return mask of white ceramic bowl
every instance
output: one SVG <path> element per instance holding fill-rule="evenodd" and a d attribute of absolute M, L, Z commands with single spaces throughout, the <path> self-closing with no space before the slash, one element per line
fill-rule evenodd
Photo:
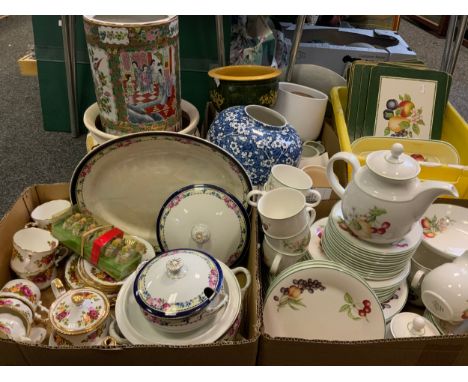
<path fill-rule="evenodd" d="M 83 121 L 86 127 L 92 136 L 95 143 L 99 145 L 107 141 L 117 137 L 117 136 L 105 132 L 101 130 L 96 127 L 96 119 L 99 115 L 99 108 L 96 102 L 89 107 L 87 109 L 84 114 Z M 199 113 L 196 107 L 192 104 L 182 99 L 181 104 L 182 111 L 186 113 L 189 117 L 190 122 L 188 126 L 179 132 L 185 134 L 193 135 L 197 127 L 200 118 Z"/>

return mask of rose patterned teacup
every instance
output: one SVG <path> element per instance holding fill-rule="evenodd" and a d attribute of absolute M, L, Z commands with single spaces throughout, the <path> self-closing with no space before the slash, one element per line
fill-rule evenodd
<path fill-rule="evenodd" d="M 39 288 L 32 282 L 28 280 L 24 279 L 14 279 L 6 283 L 0 291 L 0 298 L 8 297 L 17 299 L 23 302 L 30 307 L 33 312 L 36 312 L 39 308 L 39 310 L 44 312 L 48 312 L 48 309 L 43 306 L 41 302 L 41 293 Z"/>
<path fill-rule="evenodd" d="M 32 311 L 30 307 L 22 301 L 18 299 L 14 298 L 8 298 L 4 297 L 0 299 L 0 306 L 6 310 L 20 311 L 27 319 L 31 325 L 36 321 L 43 322 L 47 319 L 42 318 L 38 313 Z"/>
<path fill-rule="evenodd" d="M 28 274 L 43 271 L 48 268 L 50 264 L 66 256 L 70 252 L 64 247 L 59 247 L 59 242 L 49 231 L 42 229 L 33 227 L 23 229 L 15 233 L 13 237 L 13 245 L 14 249 L 10 263 L 11 268 L 18 274 Z"/>
<path fill-rule="evenodd" d="M 52 304 L 49 311 L 49 319 L 55 333 L 55 342 L 60 341 L 64 344 L 70 344 L 76 346 L 93 346 L 101 344 L 103 340 L 108 334 L 108 329 L 110 306 L 108 299 L 102 292 L 92 288 L 84 288 L 66 291 L 60 279 L 54 279 L 51 284 L 52 290 L 56 299 Z"/>
<path fill-rule="evenodd" d="M 53 200 L 42 204 L 36 207 L 31 213 L 31 217 L 34 221 L 34 225 L 40 228 L 49 230 L 51 225 L 59 220 L 64 217 L 72 211 L 72 206 L 70 202 L 66 200 Z"/>
<path fill-rule="evenodd" d="M 56 278 L 57 274 L 57 268 L 53 262 L 47 269 L 34 273 L 23 273 L 17 272 L 18 276 L 24 279 L 31 281 L 41 290 L 47 289 L 51 285 L 51 281 Z"/>
<path fill-rule="evenodd" d="M 263 231 L 268 235 L 279 239 L 292 237 L 303 231 L 305 227 L 309 225 L 309 221 L 315 221 L 316 211 L 312 208 L 314 205 L 306 203 L 305 197 L 300 191 L 290 188 L 278 188 L 268 192 L 256 190 L 250 191 L 247 196 L 248 203 L 257 208 L 261 218 Z M 260 199 L 256 203 L 251 199 L 255 195 L 259 195 Z"/>
<path fill-rule="evenodd" d="M 47 333 L 46 329 L 39 327 L 32 327 L 26 316 L 19 310 L 11 310 L 4 306 L 0 306 L 0 338 L 10 339 L 15 341 L 39 344 L 45 339 Z"/>

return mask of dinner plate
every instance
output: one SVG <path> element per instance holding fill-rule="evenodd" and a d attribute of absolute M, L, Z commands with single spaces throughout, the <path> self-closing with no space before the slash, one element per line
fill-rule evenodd
<path fill-rule="evenodd" d="M 412 248 L 416 248 L 422 240 L 422 229 L 419 224 L 415 223 L 412 228 L 411 231 L 400 240 L 394 243 L 388 244 L 381 244 L 377 245 L 367 242 L 361 240 L 351 234 L 346 225 L 341 208 L 341 201 L 334 205 L 330 214 L 330 218 L 332 218 L 332 223 L 342 231 L 343 240 L 352 246 L 366 252 L 387 255 L 397 254 L 408 251 Z"/>
<path fill-rule="evenodd" d="M 352 341 L 378 339 L 383 339 L 385 335 L 385 322 L 382 310 L 375 294 L 359 277 L 353 277 L 351 273 L 327 267 L 320 262 L 306 261 L 301 264 L 301 269 L 289 274 L 271 288 L 266 298 L 263 316 L 265 333 L 273 337 L 288 337 L 310 339 Z"/>
<path fill-rule="evenodd" d="M 133 295 L 133 285 L 136 275 L 136 271 L 126 280 L 119 293 L 115 308 L 115 313 L 118 326 L 127 340 L 134 345 L 141 344 L 192 345 L 212 343 L 222 337 L 235 321 L 241 309 L 241 293 L 239 285 L 235 276 L 225 264 L 219 262 L 224 274 L 224 285 L 226 292 L 229 296 L 229 300 L 226 307 L 220 310 L 207 326 L 203 326 L 191 332 L 185 333 L 170 333 L 158 331 L 157 327 L 148 321 L 144 316 L 140 308 Z"/>
<path fill-rule="evenodd" d="M 64 273 L 64 277 L 67 284 L 70 289 L 77 289 L 82 288 L 85 286 L 79 278 L 77 274 L 77 267 L 81 257 L 77 254 L 73 254 L 73 255 L 69 257 L 66 263 Z"/>
<path fill-rule="evenodd" d="M 385 320 L 387 323 L 391 320 L 393 316 L 400 312 L 404 307 L 406 303 L 408 295 L 408 286 L 406 280 L 404 280 L 397 289 L 387 301 L 380 303 L 384 314 Z"/>
<path fill-rule="evenodd" d="M 428 209 L 421 220 L 421 225 L 423 229 L 423 245 L 435 252 L 451 260 L 460 256 L 466 251 L 468 251 L 468 209 L 458 206 L 446 204 L 433 204 Z"/>
<path fill-rule="evenodd" d="M 227 265 L 232 266 L 239 261 L 248 248 L 250 233 L 249 217 L 241 202 L 224 190 L 214 185 L 202 184 L 204 185 L 191 185 L 179 190 L 168 198 L 161 209 L 157 219 L 157 237 L 160 248 L 164 251 L 180 248 L 189 248 L 204 251 Z"/>
<path fill-rule="evenodd" d="M 323 232 L 327 225 L 328 218 L 323 218 L 316 221 L 311 227 L 311 239 L 309 243 L 308 250 L 309 258 L 315 260 L 323 260 L 328 261 L 330 260 L 326 255 L 322 248 L 321 243 L 321 237 L 323 237 Z M 408 275 L 410 271 L 410 262 L 405 267 L 400 274 L 396 275 L 395 277 L 384 280 L 370 280 L 366 279 L 366 281 L 374 291 L 393 287 L 400 284 Z"/>
<path fill-rule="evenodd" d="M 75 169 L 70 184 L 70 200 L 81 208 L 87 210 L 99 218 L 122 229 L 126 233 L 138 236 L 156 246 L 156 218 L 164 202 L 176 191 L 190 184 L 213 184 L 222 188 L 237 198 L 248 210 L 247 195 L 252 188 L 249 177 L 238 161 L 223 149 L 200 138 L 168 132 L 143 132 L 119 137 L 104 143 L 90 152 L 83 158 Z"/>

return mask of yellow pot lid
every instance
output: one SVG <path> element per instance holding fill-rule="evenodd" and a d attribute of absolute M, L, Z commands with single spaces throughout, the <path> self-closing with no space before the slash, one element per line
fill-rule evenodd
<path fill-rule="evenodd" d="M 208 72 L 209 76 L 220 80 L 237 81 L 253 81 L 273 79 L 274 78 L 279 77 L 282 72 L 280 69 L 272 68 L 274 67 L 255 65 L 237 65 L 233 66 L 226 66 L 213 69 Z"/>

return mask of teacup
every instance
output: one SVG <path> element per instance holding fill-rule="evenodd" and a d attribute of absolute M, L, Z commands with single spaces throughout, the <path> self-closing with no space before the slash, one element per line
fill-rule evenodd
<path fill-rule="evenodd" d="M 421 285 L 424 278 L 431 270 L 449 261 L 438 254 L 431 251 L 422 245 L 420 245 L 411 260 L 411 270 L 407 279 L 410 287 L 409 302 L 417 306 L 423 307 L 424 305 L 421 299 Z"/>
<path fill-rule="evenodd" d="M 328 96 L 320 91 L 309 87 L 287 82 L 279 82 L 278 99 L 273 109 L 282 114 L 295 129 L 303 141 L 311 140 L 315 140 L 320 134 L 328 101 Z"/>
<path fill-rule="evenodd" d="M 466 253 L 453 261 L 454 262 L 444 264 L 430 271 L 424 278 L 421 285 L 421 297 L 424 304 L 429 311 L 435 316 L 444 321 L 458 322 L 468 319 L 468 251 Z"/>
<path fill-rule="evenodd" d="M 32 311 L 30 307 L 22 301 L 16 298 L 2 297 L 0 300 L 0 307 L 1 307 L 7 310 L 19 311 L 27 318 L 28 322 L 32 325 L 36 321 L 43 322 L 46 320 L 37 313 Z"/>
<path fill-rule="evenodd" d="M 311 178 L 299 168 L 292 166 L 283 164 L 273 165 L 268 181 L 265 185 L 265 190 L 268 191 L 283 187 L 290 188 L 300 191 L 305 197 L 308 202 L 314 200 L 314 202 L 310 204 L 311 208 L 317 206 L 321 200 L 321 196 L 318 191 L 311 189 L 313 185 L 313 182 Z"/>
<path fill-rule="evenodd" d="M 248 203 L 257 208 L 261 218 L 263 230 L 266 234 L 279 239 L 294 236 L 303 231 L 306 226 L 308 226 L 309 222 L 315 220 L 316 213 L 311 204 L 306 203 L 305 197 L 300 191 L 290 188 L 278 188 L 268 192 L 256 190 L 250 191 L 247 196 Z M 252 197 L 257 194 L 260 197 L 258 202 L 253 202 Z"/>
<path fill-rule="evenodd" d="M 45 339 L 47 333 L 46 329 L 39 327 L 32 327 L 26 316 L 19 310 L 15 311 L 11 310 L 4 306 L 0 307 L 0 338 L 9 339 L 20 342 L 39 344 Z"/>
<path fill-rule="evenodd" d="M 59 247 L 59 242 L 49 231 L 39 228 L 32 227 L 23 229 L 15 233 L 13 237 L 13 245 L 14 249 L 10 264 L 13 270 L 17 273 L 35 273 L 48 268 L 51 263 L 57 260 L 57 257 L 63 257 L 68 254 L 68 250 L 64 247 Z"/>
<path fill-rule="evenodd" d="M 263 247 L 263 260 L 265 264 L 269 269 L 270 275 L 275 276 L 283 270 L 296 263 L 306 254 L 307 250 L 306 248 L 303 252 L 295 253 L 289 253 L 281 252 L 273 248 L 267 236 L 264 237 L 262 249 Z"/>
<path fill-rule="evenodd" d="M 39 288 L 32 282 L 28 280 L 24 279 L 15 279 L 11 280 L 4 285 L 0 291 L 0 297 L 9 297 L 17 299 L 23 302 L 30 307 L 33 312 L 36 312 L 39 308 L 39 310 L 44 312 L 48 312 L 48 309 L 43 306 L 41 302 L 41 293 Z"/>
<path fill-rule="evenodd" d="M 318 152 L 318 154 L 321 155 L 324 153 L 325 153 L 325 148 L 321 142 L 320 141 L 316 141 L 308 140 L 303 143 L 303 149 L 307 147 L 311 147 L 317 150 Z"/>
<path fill-rule="evenodd" d="M 286 238 L 277 238 L 270 235 L 264 234 L 268 237 L 268 241 L 272 248 L 280 252 L 292 254 L 296 254 L 304 252 L 307 249 L 310 242 L 311 236 L 310 228 L 315 221 L 311 219 L 301 232 L 296 235 Z"/>
<path fill-rule="evenodd" d="M 49 229 L 51 225 L 72 212 L 72 205 L 69 201 L 65 200 L 53 200 L 42 204 L 38 206 L 32 211 L 31 216 L 38 228 Z"/>
<path fill-rule="evenodd" d="M 51 281 L 56 278 L 57 274 L 57 269 L 54 263 L 51 263 L 47 269 L 39 271 L 35 273 L 25 273 L 17 272 L 17 274 L 20 278 L 29 280 L 36 284 L 39 289 L 44 290 L 51 286 Z"/>

